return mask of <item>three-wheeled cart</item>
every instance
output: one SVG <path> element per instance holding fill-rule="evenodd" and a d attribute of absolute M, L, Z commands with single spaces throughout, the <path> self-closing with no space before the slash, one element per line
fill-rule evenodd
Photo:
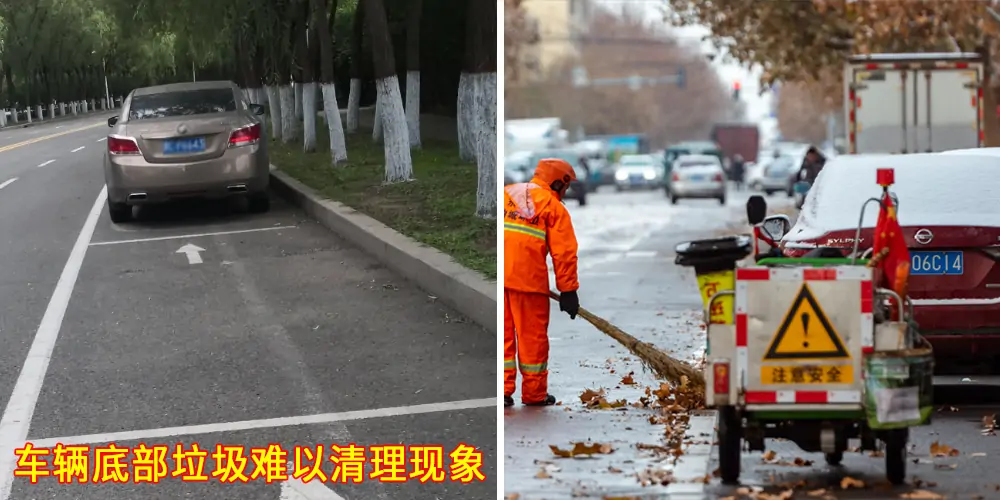
<path fill-rule="evenodd" d="M 705 321 L 707 325 L 706 406 L 718 410 L 717 438 L 722 482 L 737 484 L 744 443 L 751 451 L 764 451 L 766 438 L 783 438 L 797 444 L 805 452 L 823 452 L 828 465 L 839 465 L 851 439 L 860 439 L 860 450 L 876 450 L 882 442 L 887 477 L 894 485 L 904 482 L 909 426 L 929 425 L 932 412 L 933 353 L 928 343 L 918 333 L 906 298 L 875 285 L 878 271 L 867 266 L 868 260 L 852 258 L 785 258 L 764 256 L 748 267 L 736 264 L 756 249 L 756 241 L 746 236 L 686 243 L 677 247 L 677 264 L 694 267 L 705 303 Z M 781 216 L 764 219 L 763 198 L 748 202 L 748 214 L 757 234 L 765 233 Z"/>

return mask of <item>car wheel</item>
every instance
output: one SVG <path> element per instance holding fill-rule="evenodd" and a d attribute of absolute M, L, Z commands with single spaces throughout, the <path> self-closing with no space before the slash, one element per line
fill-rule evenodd
<path fill-rule="evenodd" d="M 670 200 L 671 204 L 675 205 L 678 203 L 679 199 L 677 196 L 671 195 L 670 196 Z"/>
<path fill-rule="evenodd" d="M 108 205 L 109 214 L 110 218 L 113 222 L 118 224 L 128 222 L 132 219 L 132 207 L 125 203 L 114 203 L 109 200 Z"/>
<path fill-rule="evenodd" d="M 620 185 L 616 185 L 616 191 L 619 192 L 623 192 L 624 190 L 624 188 Z"/>
<path fill-rule="evenodd" d="M 772 190 L 766 190 L 764 191 L 766 196 L 770 196 L 774 194 L 776 192 Z"/>
<path fill-rule="evenodd" d="M 270 209 L 270 199 L 267 192 L 251 195 L 248 201 L 248 208 L 250 213 L 267 213 Z"/>
<path fill-rule="evenodd" d="M 724 206 L 726 203 L 726 197 L 724 196 L 719 198 L 718 199 L 719 203 Z"/>

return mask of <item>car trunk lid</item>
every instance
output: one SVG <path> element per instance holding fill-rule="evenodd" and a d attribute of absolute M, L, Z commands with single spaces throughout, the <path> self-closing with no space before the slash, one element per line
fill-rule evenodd
<path fill-rule="evenodd" d="M 126 125 L 126 134 L 136 139 L 145 160 L 151 163 L 185 163 L 212 159 L 222 156 L 228 148 L 230 135 L 235 130 L 247 124 L 236 112 L 207 115 L 176 117 L 130 121 Z"/>

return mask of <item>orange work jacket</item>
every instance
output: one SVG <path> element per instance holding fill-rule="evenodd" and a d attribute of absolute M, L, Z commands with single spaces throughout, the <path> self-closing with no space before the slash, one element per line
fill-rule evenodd
<path fill-rule="evenodd" d="M 560 201 L 554 191 L 535 179 L 529 182 L 507 185 L 504 189 L 504 288 L 513 290 L 549 294 L 549 276 L 546 256 L 551 254 L 557 289 L 561 292 L 575 291 L 579 288 L 577 251 L 578 245 L 568 210 Z"/>

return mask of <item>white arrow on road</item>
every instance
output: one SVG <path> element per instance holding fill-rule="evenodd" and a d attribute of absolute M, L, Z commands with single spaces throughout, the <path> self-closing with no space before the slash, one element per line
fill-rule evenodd
<path fill-rule="evenodd" d="M 181 253 L 185 254 L 188 260 L 189 264 L 199 264 L 204 263 L 199 253 L 205 251 L 205 249 L 189 243 L 183 246 L 174 253 Z"/>
<path fill-rule="evenodd" d="M 293 464 L 290 462 L 288 466 L 289 473 L 288 480 L 281 482 L 281 489 L 280 500 L 346 500 L 331 490 L 321 482 L 316 480 L 305 482 L 300 479 L 293 478 L 290 473 L 293 469 Z"/>

